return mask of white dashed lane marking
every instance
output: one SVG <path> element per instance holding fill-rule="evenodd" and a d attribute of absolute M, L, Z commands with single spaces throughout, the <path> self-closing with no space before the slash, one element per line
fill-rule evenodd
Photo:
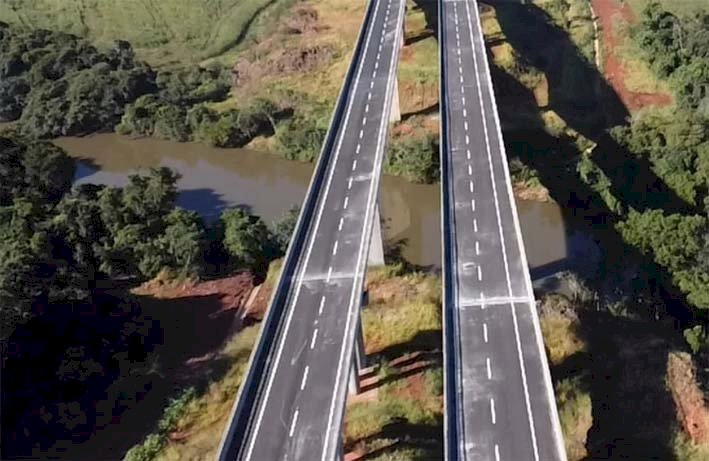
<path fill-rule="evenodd" d="M 293 416 L 289 432 L 289 437 L 292 437 L 294 433 L 297 421 L 299 414 L 299 409 L 296 409 L 293 414 Z"/>
<path fill-rule="evenodd" d="M 303 391 L 306 385 L 309 371 L 309 366 L 305 366 L 303 375 L 302 377 L 300 389 Z"/>

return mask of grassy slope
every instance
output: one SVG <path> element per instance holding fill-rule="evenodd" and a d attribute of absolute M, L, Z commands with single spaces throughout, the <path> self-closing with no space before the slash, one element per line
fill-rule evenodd
<path fill-rule="evenodd" d="M 367 284 L 370 295 L 370 305 L 362 312 L 366 351 L 371 360 L 379 360 L 378 378 L 384 382 L 372 399 L 364 395 L 349 402 L 346 414 L 345 445 L 347 449 L 367 455 L 366 459 L 387 460 L 425 460 L 440 459 L 442 455 L 442 374 L 440 364 L 441 298 L 440 278 L 417 273 L 398 275 L 398 267 L 390 266 L 369 271 Z M 421 369 L 407 377 L 399 376 L 395 368 L 390 366 L 388 361 L 411 353 L 423 351 L 432 356 Z"/>
<path fill-rule="evenodd" d="M 367 351 L 370 357 L 381 356 L 380 378 L 389 378 L 378 390 L 376 398 L 354 403 L 348 406 L 345 440 L 349 447 L 366 451 L 395 443 L 400 438 L 407 437 L 407 442 L 386 450 L 387 454 L 373 459 L 429 459 L 440 454 L 440 446 L 430 441 L 430 436 L 440 439 L 442 402 L 442 379 L 439 359 L 434 358 L 426 369 L 407 378 L 397 377 L 393 369 L 386 365 L 386 359 L 409 352 L 431 350 L 435 356 L 440 353 L 440 339 L 432 340 L 429 333 L 434 332 L 440 337 L 440 281 L 437 277 L 419 274 L 402 274 L 399 266 L 389 266 L 369 273 L 370 305 L 364 312 L 363 317 Z M 256 325 L 244 329 L 227 342 L 220 353 L 208 359 L 217 366 L 226 366 L 226 371 L 222 378 L 210 384 L 186 404 L 176 424 L 170 429 L 165 446 L 154 459 L 165 461 L 212 459 L 215 454 L 248 360 L 251 348 L 261 326 Z M 273 264 L 265 284 L 274 283 L 279 266 Z M 418 439 L 410 430 L 412 426 L 429 429 Z M 406 421 L 404 426 L 392 427 L 391 423 Z"/>
<path fill-rule="evenodd" d="M 143 57 L 156 64 L 195 62 L 221 53 L 235 45 L 238 38 L 245 33 L 252 20 L 265 8 L 288 0 L 219 0 L 205 1 L 183 0 L 123 0 L 119 1 L 87 0 L 5 0 L 0 3 L 0 20 L 33 28 L 39 27 L 68 32 L 85 37 L 99 44 L 108 44 L 117 38 L 130 41 Z"/>

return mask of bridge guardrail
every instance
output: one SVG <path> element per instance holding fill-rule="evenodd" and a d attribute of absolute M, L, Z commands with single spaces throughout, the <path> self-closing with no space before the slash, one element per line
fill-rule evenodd
<path fill-rule="evenodd" d="M 248 364 L 248 371 L 241 385 L 232 409 L 231 417 L 224 432 L 216 459 L 220 461 L 237 460 L 243 448 L 243 435 L 249 433 L 253 413 L 259 400 L 264 377 L 268 375 L 273 350 L 282 332 L 282 318 L 288 304 L 290 290 L 287 289 L 300 266 L 300 251 L 310 232 L 311 220 L 320 198 L 319 193 L 330 164 L 329 160 L 348 101 L 356 68 L 362 56 L 365 33 L 372 19 L 374 3 L 378 0 L 370 0 L 358 35 L 354 52 L 336 103 L 317 163 L 314 170 L 292 238 L 287 249 L 280 275 L 270 301 L 268 310 Z"/>

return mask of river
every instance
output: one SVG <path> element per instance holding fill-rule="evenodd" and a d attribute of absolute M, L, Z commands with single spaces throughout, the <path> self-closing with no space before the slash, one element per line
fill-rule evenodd
<path fill-rule="evenodd" d="M 207 219 L 214 219 L 224 207 L 245 206 L 269 223 L 281 216 L 287 209 L 302 202 L 314 165 L 286 160 L 270 154 L 246 149 L 219 149 L 196 143 L 180 143 L 151 139 L 134 139 L 114 134 L 100 134 L 81 138 L 60 138 L 54 142 L 78 160 L 75 184 L 94 183 L 120 186 L 125 185 L 129 174 L 152 167 L 167 166 L 181 174 L 179 205 L 198 212 Z M 410 262 L 425 266 L 440 266 L 441 251 L 440 230 L 440 201 L 439 186 L 412 184 L 400 178 L 385 175 L 381 183 L 380 202 L 384 233 L 386 241 L 402 243 L 402 255 Z M 587 259 L 592 244 L 587 236 L 567 229 L 557 204 L 516 199 L 530 267 L 539 269 L 567 267 L 567 261 Z"/>

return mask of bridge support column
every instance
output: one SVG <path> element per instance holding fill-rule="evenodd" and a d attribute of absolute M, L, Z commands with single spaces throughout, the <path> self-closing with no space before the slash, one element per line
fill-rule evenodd
<path fill-rule="evenodd" d="M 392 123 L 401 121 L 401 114 L 399 98 L 398 83 L 398 78 L 395 78 L 392 99 L 392 103 L 390 115 L 390 122 Z M 405 20 L 402 23 L 402 30 L 401 37 L 400 48 L 403 49 L 405 45 Z"/>
<path fill-rule="evenodd" d="M 398 78 L 394 78 L 394 85 L 392 99 L 390 115 L 390 122 L 392 123 L 401 121 L 401 115 L 399 99 L 398 82 Z"/>
<path fill-rule="evenodd" d="M 381 228 L 381 220 L 378 202 L 375 208 L 375 213 L 373 221 L 373 228 L 370 243 L 368 259 L 368 266 L 382 266 L 385 264 L 383 242 Z"/>
<path fill-rule="evenodd" d="M 350 373 L 349 381 L 348 386 L 348 390 L 350 395 L 356 395 L 360 393 L 359 371 L 357 365 L 354 360 Z"/>

